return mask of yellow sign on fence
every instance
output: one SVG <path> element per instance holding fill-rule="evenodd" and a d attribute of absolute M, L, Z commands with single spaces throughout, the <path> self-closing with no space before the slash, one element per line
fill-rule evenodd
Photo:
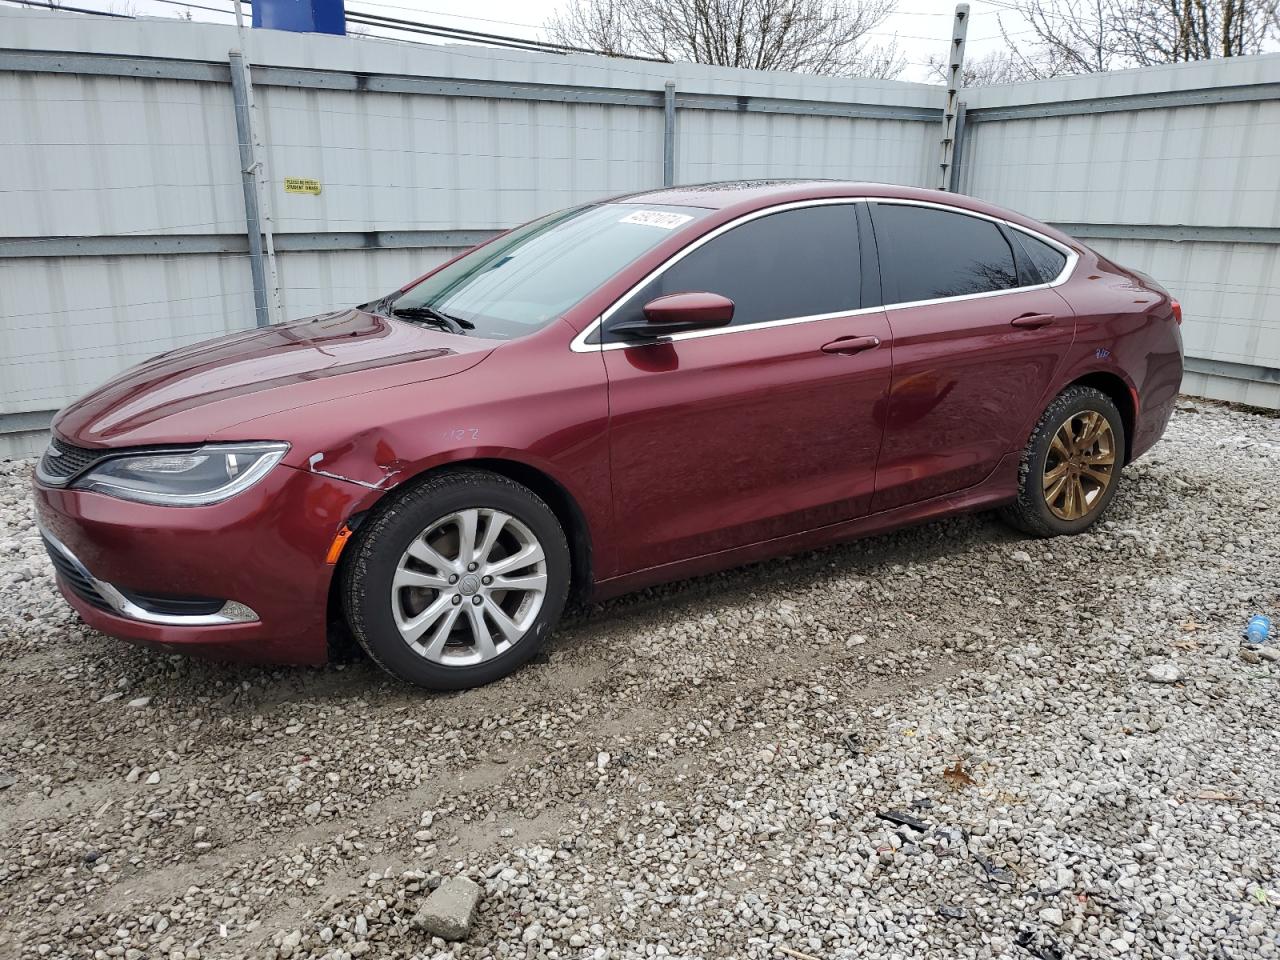
<path fill-rule="evenodd" d="M 296 193 L 316 195 L 320 195 L 322 189 L 320 180 L 308 178 L 288 177 L 284 179 L 285 193 Z"/>

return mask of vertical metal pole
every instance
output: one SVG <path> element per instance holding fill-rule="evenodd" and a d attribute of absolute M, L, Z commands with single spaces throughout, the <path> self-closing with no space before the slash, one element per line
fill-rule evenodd
<path fill-rule="evenodd" d="M 233 93 L 243 192 L 257 327 L 267 327 L 270 322 L 259 210 L 259 199 L 248 102 L 243 58 L 240 50 L 231 50 L 229 54 L 231 84 Z"/>
<path fill-rule="evenodd" d="M 675 150 L 675 112 L 676 108 L 675 97 L 675 81 L 666 81 L 665 88 L 664 106 L 665 112 L 664 137 L 664 157 L 663 166 L 664 186 L 674 186 Z"/>
<path fill-rule="evenodd" d="M 262 122 L 255 98 L 251 66 L 246 63 L 243 76 L 249 113 L 252 155 L 254 159 L 255 178 L 258 191 L 261 224 L 264 242 L 266 275 L 268 286 L 268 306 L 270 323 L 279 323 L 284 317 L 274 243 L 274 220 L 272 199 L 266 164 L 262 158 L 266 155 L 265 143 L 262 136 Z"/>
<path fill-rule="evenodd" d="M 966 102 L 961 101 L 958 105 L 955 125 L 953 155 L 950 174 L 949 191 L 960 193 L 960 177 L 964 159 L 963 154 L 966 130 L 965 125 L 967 106 Z"/>
<path fill-rule="evenodd" d="M 963 84 L 963 58 L 969 11 L 968 3 L 960 3 L 956 6 L 948 64 L 947 91 L 943 117 L 942 156 L 938 180 L 938 190 L 948 190 L 952 184 L 951 169 L 953 163 L 956 133 L 956 124 L 959 107 L 958 95 Z"/>

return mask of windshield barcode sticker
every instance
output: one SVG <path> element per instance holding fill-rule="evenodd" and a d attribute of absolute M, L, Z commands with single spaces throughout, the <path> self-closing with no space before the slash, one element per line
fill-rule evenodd
<path fill-rule="evenodd" d="M 619 222 L 636 224 L 657 227 L 662 229 L 671 230 L 692 220 L 692 216 L 661 211 L 641 210 L 624 216 Z"/>

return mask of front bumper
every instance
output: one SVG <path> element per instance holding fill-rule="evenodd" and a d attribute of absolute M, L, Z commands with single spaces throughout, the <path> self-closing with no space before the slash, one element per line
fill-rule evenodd
<path fill-rule="evenodd" d="M 252 488 L 226 501 L 206 507 L 174 507 L 139 504 L 91 492 L 35 485 L 38 522 L 54 561 L 62 594 L 90 626 L 116 637 L 165 649 L 217 658 L 259 662 L 313 664 L 325 661 L 328 594 L 334 568 L 325 562 L 326 552 L 343 523 L 372 496 L 368 487 L 280 465 Z M 158 604 L 142 598 L 180 598 Z M 217 598 L 212 604 L 185 598 Z"/>
<path fill-rule="evenodd" d="M 85 567 L 68 547 L 46 530 L 40 529 L 40 533 L 60 581 L 60 588 L 91 607 L 140 623 L 165 626 L 212 626 L 259 621 L 256 612 L 238 601 L 201 598 L 181 598 L 146 596 L 124 591 L 114 585 L 98 579 Z"/>

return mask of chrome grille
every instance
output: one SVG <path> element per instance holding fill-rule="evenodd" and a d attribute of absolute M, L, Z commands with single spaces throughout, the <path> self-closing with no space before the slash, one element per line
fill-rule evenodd
<path fill-rule="evenodd" d="M 44 480 L 58 484 L 65 483 L 78 476 L 97 462 L 107 456 L 118 451 L 108 449 L 94 450 L 73 446 L 61 440 L 53 440 L 45 452 L 39 464 L 39 472 Z"/>

